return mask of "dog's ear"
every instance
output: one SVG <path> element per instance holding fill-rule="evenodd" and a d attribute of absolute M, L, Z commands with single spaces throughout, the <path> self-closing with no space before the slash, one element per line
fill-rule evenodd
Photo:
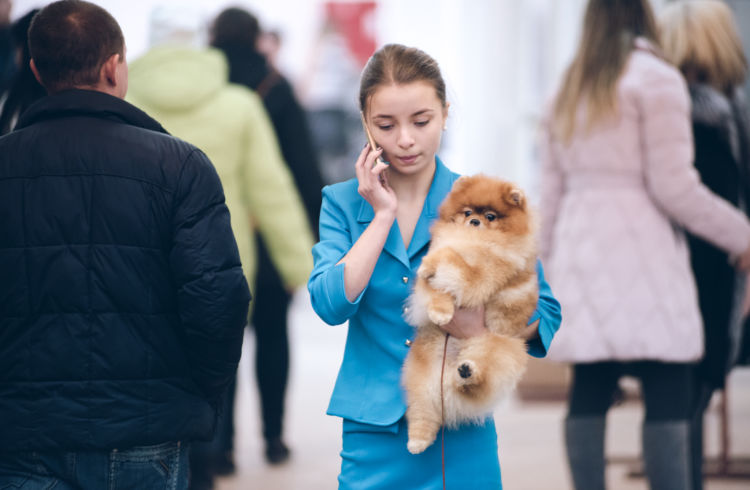
<path fill-rule="evenodd" d="M 468 182 L 470 178 L 471 177 L 463 175 L 454 181 L 454 182 L 452 186 L 452 190 L 457 190 L 465 186 Z"/>
<path fill-rule="evenodd" d="M 522 207 L 524 206 L 525 198 L 523 191 L 514 187 L 508 194 L 506 201 L 513 206 Z"/>

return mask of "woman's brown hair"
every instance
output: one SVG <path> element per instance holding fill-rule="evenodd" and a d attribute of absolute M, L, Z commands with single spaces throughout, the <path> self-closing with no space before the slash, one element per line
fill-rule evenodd
<path fill-rule="evenodd" d="M 555 100 L 553 112 L 553 128 L 563 141 L 569 142 L 577 128 L 578 110 L 584 100 L 586 109 L 584 130 L 587 130 L 607 115 L 614 114 L 617 110 L 616 97 L 616 86 L 637 37 L 644 37 L 658 47 L 657 29 L 653 13 L 648 0 L 590 0 L 586 9 L 581 39 L 575 56 L 564 76 L 562 86 Z"/>
<path fill-rule="evenodd" d="M 387 44 L 373 54 L 368 61 L 362 73 L 360 87 L 359 103 L 361 112 L 367 114 L 367 104 L 370 98 L 380 86 L 394 84 L 400 85 L 418 81 L 426 81 L 434 86 L 438 98 L 446 108 L 446 91 L 445 84 L 437 62 L 427 54 L 419 49 L 398 44 Z"/>

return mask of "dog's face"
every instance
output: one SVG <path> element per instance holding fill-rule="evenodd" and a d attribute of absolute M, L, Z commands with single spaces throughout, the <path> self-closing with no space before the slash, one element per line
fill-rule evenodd
<path fill-rule="evenodd" d="M 487 176 L 480 175 L 468 177 L 462 177 L 456 181 L 452 189 L 440 207 L 440 221 L 455 223 L 472 228 L 494 230 L 508 233 L 525 234 L 530 231 L 525 197 L 522 191 L 509 182 Z"/>

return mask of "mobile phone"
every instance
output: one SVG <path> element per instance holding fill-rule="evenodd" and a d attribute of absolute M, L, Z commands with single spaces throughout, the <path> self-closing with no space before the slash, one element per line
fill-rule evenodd
<path fill-rule="evenodd" d="M 364 114 L 361 110 L 360 112 L 361 120 L 368 142 L 372 150 L 375 151 L 377 148 L 377 146 L 368 127 Z M 377 157 L 375 164 L 382 163 L 388 166 L 388 162 L 386 162 L 379 157 Z"/>

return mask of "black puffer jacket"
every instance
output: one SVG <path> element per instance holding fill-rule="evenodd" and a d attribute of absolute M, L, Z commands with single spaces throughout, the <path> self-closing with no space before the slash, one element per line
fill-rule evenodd
<path fill-rule="evenodd" d="M 23 114 L 14 132 L 0 138 L 0 451 L 117 448 L 210 437 L 215 419 L 214 402 L 237 367 L 250 296 L 241 268 L 219 177 L 205 155 L 192 146 L 167 134 L 155 120 L 126 102 L 100 92 L 73 90 L 39 100 Z"/>

